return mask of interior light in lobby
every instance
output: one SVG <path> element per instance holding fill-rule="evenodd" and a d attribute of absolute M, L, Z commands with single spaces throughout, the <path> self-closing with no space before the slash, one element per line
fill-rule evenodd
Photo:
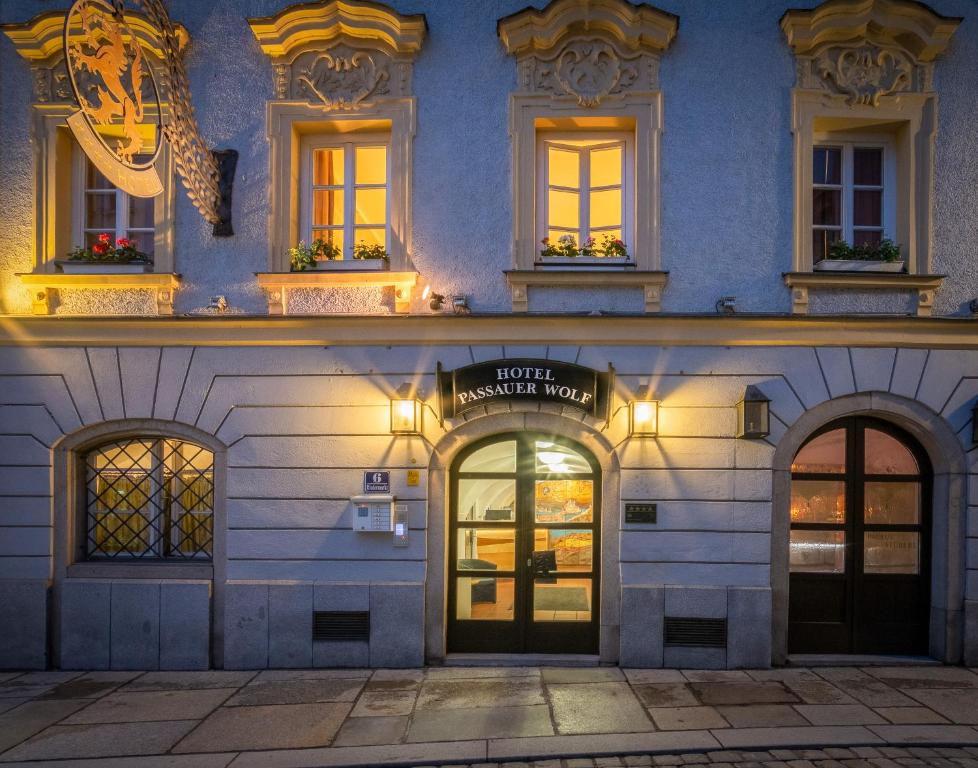
<path fill-rule="evenodd" d="M 737 406 L 737 438 L 755 439 L 764 438 L 770 434 L 769 398 L 755 385 L 748 385 L 743 397 Z"/>
<path fill-rule="evenodd" d="M 397 392 L 390 402 L 390 430 L 392 434 L 408 435 L 421 433 L 422 425 L 423 404 L 413 386 L 408 383 L 404 383 L 398 388 Z"/>
<path fill-rule="evenodd" d="M 629 402 L 629 437 L 653 437 L 657 435 L 658 427 L 658 416 L 659 400 L 634 400 Z"/>

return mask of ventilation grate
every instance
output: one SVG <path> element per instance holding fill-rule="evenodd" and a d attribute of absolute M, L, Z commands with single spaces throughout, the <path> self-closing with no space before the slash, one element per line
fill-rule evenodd
<path fill-rule="evenodd" d="M 313 613 L 313 641 L 337 642 L 346 641 L 369 641 L 370 620 L 368 611 L 318 611 Z"/>
<path fill-rule="evenodd" d="M 668 647 L 673 646 L 726 648 L 727 624 L 726 619 L 665 617 L 664 645 Z"/>

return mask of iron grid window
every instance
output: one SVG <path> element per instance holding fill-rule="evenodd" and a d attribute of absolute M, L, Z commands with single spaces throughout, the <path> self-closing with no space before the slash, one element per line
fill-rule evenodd
<path fill-rule="evenodd" d="M 87 556 L 92 559 L 166 559 L 170 560 L 211 559 L 213 545 L 214 459 L 212 452 L 193 443 L 167 438 L 133 438 L 106 444 L 85 455 L 87 498 L 86 528 L 87 534 Z"/>

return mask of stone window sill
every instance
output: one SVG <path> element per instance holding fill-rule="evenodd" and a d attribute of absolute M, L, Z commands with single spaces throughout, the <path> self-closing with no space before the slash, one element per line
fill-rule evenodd
<path fill-rule="evenodd" d="M 256 273 L 258 285 L 266 291 L 268 296 L 269 314 L 276 315 L 283 315 L 288 313 L 288 291 L 295 288 L 349 288 L 372 287 L 393 287 L 395 291 L 395 311 L 401 313 L 410 312 L 412 290 L 417 283 L 418 273 L 413 271 L 390 271 L 369 269 L 360 271 L 346 270 L 341 271 L 317 270 L 309 270 L 301 272 L 268 272 Z"/>
<path fill-rule="evenodd" d="M 209 580 L 213 578 L 213 565 L 210 561 L 198 562 L 105 562 L 87 561 L 68 565 L 67 578 L 125 579 L 178 580 Z"/>
<path fill-rule="evenodd" d="M 631 288 L 638 287 L 643 289 L 646 313 L 655 313 L 661 310 L 661 294 L 668 280 L 668 272 L 631 269 L 623 269 L 619 264 L 612 269 L 564 269 L 552 268 L 537 270 L 509 270 L 504 273 L 511 291 L 514 312 L 528 312 L 528 288 L 533 287 L 606 287 Z"/>
<path fill-rule="evenodd" d="M 792 314 L 808 314 L 809 289 L 894 290 L 911 290 L 917 293 L 917 316 L 931 316 L 934 294 L 942 285 L 945 275 L 927 275 L 875 272 L 790 272 L 783 275 L 785 283 L 792 291 Z"/>
<path fill-rule="evenodd" d="M 154 291 L 158 315 L 172 315 L 174 292 L 180 286 L 181 276 L 173 273 L 122 273 L 100 274 L 71 274 L 39 272 L 35 273 L 17 273 L 23 285 L 31 289 L 32 313 L 36 315 L 50 315 L 53 310 L 53 300 L 60 289 L 103 290 L 145 289 Z"/>

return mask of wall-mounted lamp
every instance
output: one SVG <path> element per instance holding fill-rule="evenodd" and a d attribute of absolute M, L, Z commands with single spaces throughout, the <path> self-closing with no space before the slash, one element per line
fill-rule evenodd
<path fill-rule="evenodd" d="M 467 296 L 461 295 L 461 296 L 452 296 L 452 304 L 453 310 L 456 315 L 468 315 L 471 313 L 471 309 L 469 305 Z"/>
<path fill-rule="evenodd" d="M 416 390 L 408 383 L 404 383 L 399 387 L 395 396 L 390 399 L 390 430 L 392 434 L 411 435 L 421 434 L 422 428 L 423 405 Z"/>
<path fill-rule="evenodd" d="M 422 301 L 428 301 L 430 309 L 433 311 L 439 311 L 443 309 L 445 298 L 445 296 L 432 291 L 430 285 L 429 285 L 424 288 L 422 296 Z"/>
<path fill-rule="evenodd" d="M 770 433 L 769 408 L 770 399 L 755 385 L 748 385 L 746 389 L 743 398 L 737 405 L 737 438 L 757 439 L 767 437 Z"/>
<path fill-rule="evenodd" d="M 653 437 L 657 435 L 658 427 L 658 416 L 659 400 L 634 400 L 629 402 L 629 437 Z"/>

